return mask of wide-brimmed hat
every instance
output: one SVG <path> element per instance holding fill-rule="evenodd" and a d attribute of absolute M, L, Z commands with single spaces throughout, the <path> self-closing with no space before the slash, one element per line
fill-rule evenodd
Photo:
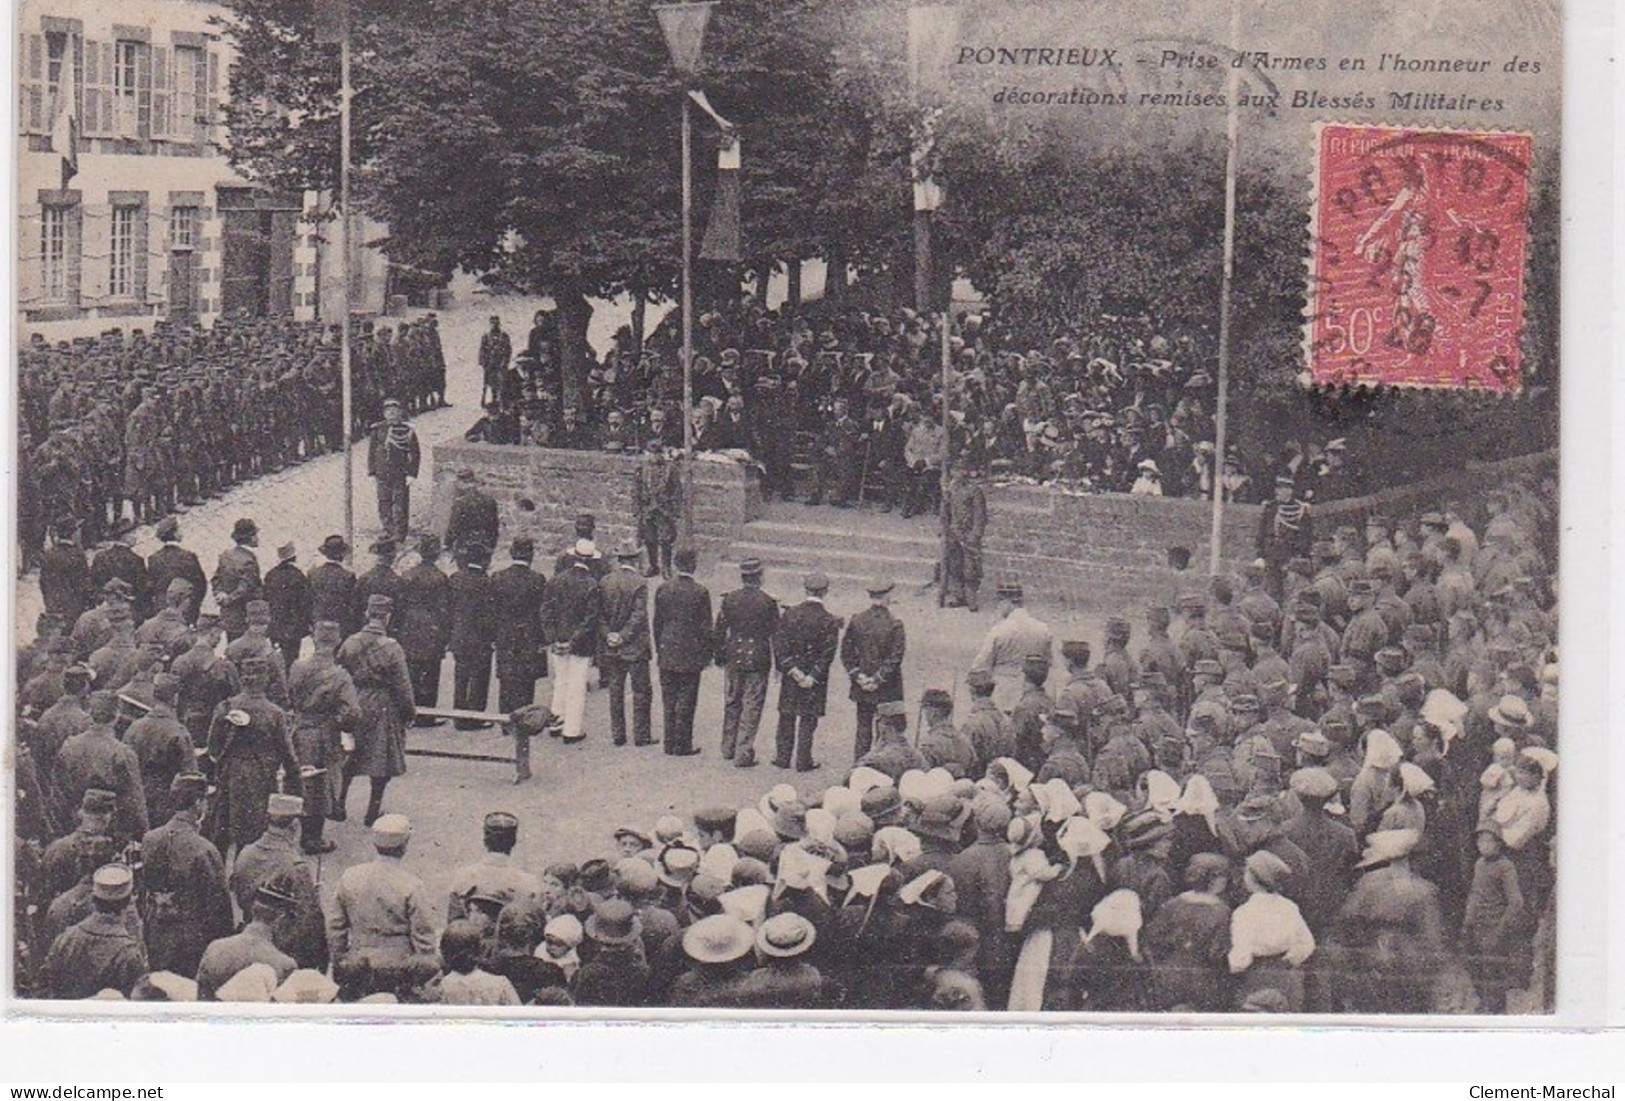
<path fill-rule="evenodd" d="M 629 944 L 638 939 L 642 932 L 641 920 L 629 902 L 616 898 L 608 898 L 597 903 L 585 924 L 586 935 L 599 944 L 614 946 Z"/>
<path fill-rule="evenodd" d="M 969 805 L 961 802 L 953 794 L 944 793 L 931 796 L 925 801 L 916 827 L 918 833 L 955 843 L 960 839 L 965 822 L 970 812 Z"/>
<path fill-rule="evenodd" d="M 246 540 L 258 538 L 258 529 L 257 524 L 253 519 L 244 517 L 235 521 L 231 537 L 235 542 L 242 542 Z"/>
<path fill-rule="evenodd" d="M 1488 716 L 1493 724 L 1522 729 L 1533 725 L 1533 718 L 1527 703 L 1520 697 L 1512 695 L 1504 695 L 1489 709 Z"/>
<path fill-rule="evenodd" d="M 811 949 L 816 940 L 816 928 L 806 917 L 794 912 L 785 912 L 769 918 L 760 925 L 755 936 L 755 946 L 764 956 L 783 959 L 792 958 L 802 955 Z"/>
<path fill-rule="evenodd" d="M 739 918 L 728 913 L 719 913 L 698 919 L 685 930 L 682 939 L 683 952 L 692 960 L 706 964 L 720 964 L 739 960 L 752 951 L 755 941 L 750 925 Z"/>
<path fill-rule="evenodd" d="M 1415 829 L 1376 830 L 1366 836 L 1366 847 L 1356 867 L 1362 868 L 1384 863 L 1406 856 L 1414 850 L 1421 837 L 1421 832 Z"/>

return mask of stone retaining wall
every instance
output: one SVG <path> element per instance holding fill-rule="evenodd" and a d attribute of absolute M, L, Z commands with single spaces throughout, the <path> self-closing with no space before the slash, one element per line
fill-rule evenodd
<path fill-rule="evenodd" d="M 634 536 L 633 504 L 639 459 L 629 455 L 458 442 L 433 447 L 434 468 L 433 511 L 435 530 L 442 532 L 449 516 L 456 473 L 465 466 L 476 470 L 483 487 L 497 499 L 504 545 L 515 535 L 530 532 L 542 552 L 564 545 L 572 536 L 575 516 L 586 511 L 597 516 L 597 543 L 607 554 L 621 539 Z M 733 462 L 692 462 L 691 504 L 697 545 L 702 554 L 719 553 L 762 508 L 755 469 Z"/>

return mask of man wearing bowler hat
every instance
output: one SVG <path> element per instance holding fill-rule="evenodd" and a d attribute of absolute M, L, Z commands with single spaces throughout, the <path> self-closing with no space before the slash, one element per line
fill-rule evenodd
<path fill-rule="evenodd" d="M 763 568 L 760 559 L 750 556 L 740 562 L 741 587 L 723 596 L 715 625 L 716 661 L 726 669 L 724 721 L 722 736 L 722 754 L 742 769 L 756 765 L 754 745 L 773 667 L 772 638 L 781 616 L 778 602 L 762 590 Z"/>
<path fill-rule="evenodd" d="M 207 579 L 197 555 L 179 544 L 181 537 L 178 519 L 172 515 L 161 520 L 154 531 L 163 545 L 146 560 L 148 582 L 153 594 L 165 592 L 172 581 L 178 579 L 188 582 L 192 587 L 185 609 L 186 621 L 189 625 L 195 623 L 207 586 Z"/>
<path fill-rule="evenodd" d="M 369 433 L 368 474 L 376 483 L 380 524 L 386 537 L 400 542 L 406 538 L 409 526 L 409 483 L 418 476 L 421 454 L 418 438 L 406 419 L 404 407 L 398 399 L 391 397 L 383 402 L 384 420 L 372 426 Z"/>
<path fill-rule="evenodd" d="M 776 665 L 781 675 L 774 766 L 787 769 L 792 766 L 792 752 L 796 771 L 811 771 L 819 766 L 813 759 L 813 743 L 820 717 L 825 713 L 830 669 L 837 656 L 841 620 L 824 607 L 823 600 L 829 586 L 828 577 L 815 572 L 804 579 L 805 599 L 782 615 L 773 640 Z"/>
<path fill-rule="evenodd" d="M 277 549 L 278 564 L 266 573 L 263 583 L 264 599 L 268 602 L 271 619 L 267 635 L 280 652 L 285 669 L 290 669 L 300 656 L 303 640 L 310 632 L 312 624 L 312 592 L 307 575 L 297 566 L 297 548 L 290 542 Z"/>
<path fill-rule="evenodd" d="M 889 611 L 889 599 L 895 583 L 887 577 L 868 582 L 869 608 L 851 618 L 841 643 L 840 656 L 850 681 L 850 697 L 856 705 L 856 726 L 854 762 L 868 752 L 873 740 L 875 711 L 879 704 L 904 699 L 902 665 L 906 644 L 905 626 Z"/>
<path fill-rule="evenodd" d="M 231 537 L 234 545 L 220 553 L 211 585 L 219 611 L 220 621 L 228 641 L 234 641 L 246 630 L 246 603 L 261 596 L 262 581 L 259 563 L 253 549 L 258 546 L 258 527 L 252 518 L 240 518 L 234 524 Z"/>

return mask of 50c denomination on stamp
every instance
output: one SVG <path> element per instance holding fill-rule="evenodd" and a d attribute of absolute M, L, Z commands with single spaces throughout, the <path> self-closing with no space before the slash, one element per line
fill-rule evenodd
<path fill-rule="evenodd" d="M 1317 135 L 1306 351 L 1314 385 L 1452 388 L 1516 394 L 1521 388 L 1520 336 L 1523 326 L 1532 140 L 1531 134 L 1322 124 Z"/>

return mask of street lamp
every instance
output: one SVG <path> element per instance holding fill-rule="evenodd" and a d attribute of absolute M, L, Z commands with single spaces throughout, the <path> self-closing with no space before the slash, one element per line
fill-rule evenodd
<path fill-rule="evenodd" d="M 681 306 L 683 393 L 684 402 L 683 425 L 685 451 L 692 452 L 694 440 L 691 413 L 693 405 L 692 367 L 693 352 L 692 337 L 692 209 L 691 120 L 690 97 L 686 88 L 682 103 L 681 130 L 681 191 L 682 241 Z M 715 0 L 655 5 L 653 9 L 663 31 L 674 68 L 690 83 L 698 73 L 705 31 Z"/>

